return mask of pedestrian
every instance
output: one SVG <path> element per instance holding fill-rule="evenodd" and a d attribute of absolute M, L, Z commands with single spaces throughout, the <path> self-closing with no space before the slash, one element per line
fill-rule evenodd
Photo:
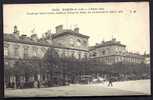
<path fill-rule="evenodd" d="M 23 89 L 25 84 L 24 80 L 21 80 L 20 84 L 20 88 Z"/>
<path fill-rule="evenodd" d="M 38 79 L 37 84 L 38 82 L 37 87 L 40 88 L 40 81 Z"/>
<path fill-rule="evenodd" d="M 110 77 L 109 80 L 108 87 L 111 86 L 112 88 L 113 85 L 112 80 L 113 82 L 112 77 Z"/>
<path fill-rule="evenodd" d="M 34 88 L 38 88 L 38 82 L 36 81 L 34 81 Z"/>

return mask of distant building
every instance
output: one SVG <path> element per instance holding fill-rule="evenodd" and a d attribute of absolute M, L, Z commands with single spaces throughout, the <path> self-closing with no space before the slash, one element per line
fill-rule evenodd
<path fill-rule="evenodd" d="M 149 64 L 150 64 L 150 55 L 145 53 L 144 54 L 144 58 L 145 56 L 144 63 Z"/>
<path fill-rule="evenodd" d="M 121 44 L 120 41 L 116 41 L 116 40 L 114 37 L 112 40 L 108 41 L 103 41 L 101 42 L 103 43 L 97 44 L 94 46 L 90 47 L 89 54 L 90 52 L 90 58 L 97 61 L 107 64 L 112 64 L 121 62 L 124 63 L 143 63 L 144 61 L 144 56 L 136 53 L 132 53 L 127 51 L 126 49 L 126 45 Z"/>

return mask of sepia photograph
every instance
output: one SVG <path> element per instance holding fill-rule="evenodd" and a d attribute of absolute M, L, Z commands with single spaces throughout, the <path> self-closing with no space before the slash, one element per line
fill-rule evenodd
<path fill-rule="evenodd" d="M 101 3 L 61 3 L 27 4 L 3 4 L 3 31 L 4 67 L 4 93 L 5 97 L 52 97 L 87 96 L 124 96 L 147 95 L 151 95 L 151 81 L 150 58 L 150 32 L 149 9 L 149 2 L 105 2 Z"/>

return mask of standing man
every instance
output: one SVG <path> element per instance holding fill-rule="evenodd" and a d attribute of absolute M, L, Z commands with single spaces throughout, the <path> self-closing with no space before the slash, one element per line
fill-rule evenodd
<path fill-rule="evenodd" d="M 113 79 L 110 75 L 108 86 L 108 87 L 111 86 L 112 88 L 113 84 L 112 83 Z"/>

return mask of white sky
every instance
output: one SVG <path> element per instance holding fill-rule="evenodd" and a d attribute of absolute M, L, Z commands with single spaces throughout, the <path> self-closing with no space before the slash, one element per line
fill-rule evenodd
<path fill-rule="evenodd" d="M 80 29 L 80 33 L 90 36 L 89 43 L 89 45 L 95 45 L 95 43 L 99 43 L 103 40 L 107 41 L 108 40 L 112 39 L 112 37 L 115 37 L 124 44 L 127 45 L 127 50 L 130 51 L 135 52 L 139 52 L 143 54 L 145 50 L 148 54 L 150 50 L 150 46 L 149 17 L 149 3 L 146 2 L 132 3 L 127 2 L 129 3 L 86 3 L 78 4 L 80 3 L 72 4 L 19 4 L 8 4 L 3 6 L 4 20 L 4 33 L 12 33 L 13 31 L 13 25 L 17 25 L 20 32 L 20 34 L 27 34 L 28 36 L 32 35 L 31 30 L 35 29 L 35 34 L 36 32 L 40 38 L 45 31 L 50 30 L 52 31 L 50 32 L 55 32 L 55 26 L 62 24 L 63 24 L 64 28 L 70 28 L 74 29 L 75 28 L 73 27 L 77 25 Z M 103 8 L 103 11 L 118 11 L 122 10 L 124 12 L 122 13 L 108 13 L 76 14 L 40 14 L 34 15 L 28 13 L 35 12 L 33 13 L 46 12 L 51 12 L 53 8 L 59 8 L 60 10 L 63 8 Z M 129 11 L 136 11 L 135 13 L 133 12 L 132 13 Z"/>

